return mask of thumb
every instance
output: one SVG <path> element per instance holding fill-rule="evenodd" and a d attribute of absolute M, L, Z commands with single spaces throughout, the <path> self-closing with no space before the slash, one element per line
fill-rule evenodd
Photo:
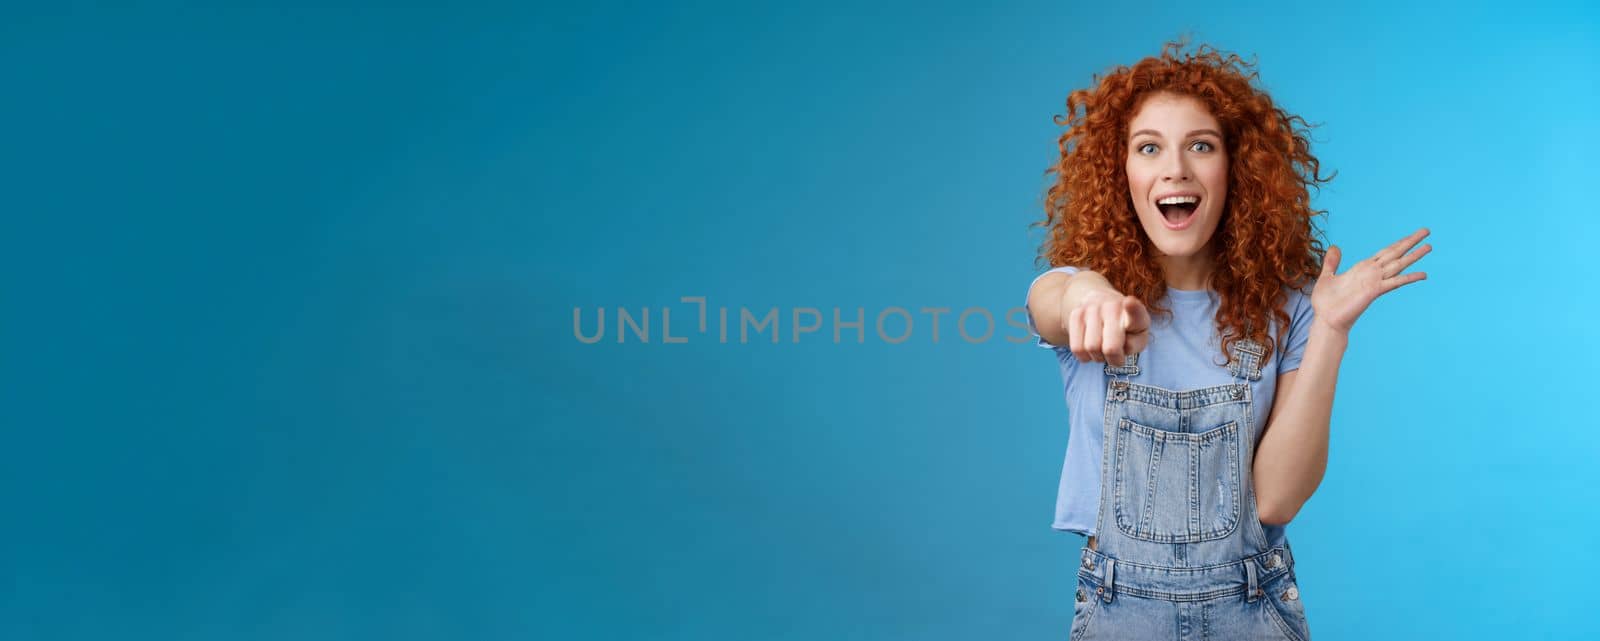
<path fill-rule="evenodd" d="M 1340 260 L 1340 249 L 1336 246 L 1330 246 L 1324 257 L 1321 277 L 1336 275 L 1338 269 Z"/>
<path fill-rule="evenodd" d="M 1125 295 L 1122 301 L 1123 312 L 1122 317 L 1122 326 L 1125 332 L 1139 332 L 1147 330 L 1150 324 L 1150 317 L 1147 309 L 1138 297 L 1131 295 Z"/>

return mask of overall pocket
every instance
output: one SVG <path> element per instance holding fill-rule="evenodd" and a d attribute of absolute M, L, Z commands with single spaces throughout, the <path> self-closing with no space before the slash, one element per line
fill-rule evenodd
<path fill-rule="evenodd" d="M 1069 634 L 1069 641 L 1080 641 L 1085 635 L 1090 621 L 1097 610 L 1101 600 L 1095 591 L 1095 585 L 1080 575 L 1077 580 L 1074 599 L 1074 611 Z"/>
<path fill-rule="evenodd" d="M 1310 636 L 1308 624 L 1296 581 L 1292 572 L 1284 575 L 1262 586 L 1265 593 L 1264 604 L 1274 621 L 1291 641 L 1309 641 Z"/>
<path fill-rule="evenodd" d="M 1114 474 L 1114 516 L 1119 529 L 1132 538 L 1154 542 L 1187 543 L 1223 538 L 1232 533 L 1240 519 L 1240 440 L 1238 422 L 1232 421 L 1200 433 L 1173 432 L 1143 425 L 1124 418 L 1118 422 L 1115 444 L 1117 459 Z"/>

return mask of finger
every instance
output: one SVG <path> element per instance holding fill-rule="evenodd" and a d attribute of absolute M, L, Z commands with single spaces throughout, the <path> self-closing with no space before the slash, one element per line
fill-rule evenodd
<path fill-rule="evenodd" d="M 1125 350 L 1128 354 L 1137 354 L 1142 352 L 1149 346 L 1150 337 L 1148 331 L 1135 334 L 1127 334 Z"/>
<path fill-rule="evenodd" d="M 1067 329 L 1069 336 L 1069 349 L 1080 362 L 1086 362 L 1090 361 L 1088 353 L 1084 348 L 1084 334 L 1083 309 L 1080 307 L 1072 309 L 1067 318 Z"/>
<path fill-rule="evenodd" d="M 1103 362 L 1104 358 L 1102 350 L 1103 331 L 1101 315 L 1096 307 L 1092 307 L 1084 311 L 1085 330 L 1084 335 L 1084 348 L 1092 361 Z"/>
<path fill-rule="evenodd" d="M 1123 321 L 1123 326 L 1126 334 L 1133 335 L 1147 333 L 1151 320 L 1147 309 L 1138 297 L 1131 295 L 1125 295 L 1122 301 Z M 1130 350 L 1130 353 L 1137 353 L 1137 350 Z"/>
<path fill-rule="evenodd" d="M 1402 272 L 1422 257 L 1431 251 L 1431 244 L 1425 244 L 1416 250 L 1402 257 L 1394 264 L 1392 276 L 1397 275 Z"/>
<path fill-rule="evenodd" d="M 1125 335 L 1121 320 L 1122 312 L 1122 305 L 1120 300 L 1108 300 L 1099 307 L 1103 317 L 1104 333 L 1102 344 L 1102 349 L 1107 362 L 1117 366 L 1125 365 Z"/>
<path fill-rule="evenodd" d="M 1336 246 L 1330 246 L 1324 256 L 1321 277 L 1326 277 L 1336 275 L 1339 266 L 1341 255 L 1340 249 Z"/>
<path fill-rule="evenodd" d="M 1379 252 L 1379 256 L 1400 256 L 1407 252 L 1431 232 L 1425 227 L 1397 241 Z"/>
<path fill-rule="evenodd" d="M 1380 295 L 1385 294 L 1398 288 L 1405 285 L 1421 281 L 1426 279 L 1426 272 L 1414 272 L 1385 280 Z"/>

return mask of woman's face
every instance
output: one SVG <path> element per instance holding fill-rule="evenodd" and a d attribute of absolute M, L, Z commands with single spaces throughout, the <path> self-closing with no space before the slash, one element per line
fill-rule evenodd
<path fill-rule="evenodd" d="M 1161 254 L 1176 257 L 1186 257 L 1198 255 L 1211 239 L 1222 215 L 1226 196 L 1228 159 L 1218 122 L 1197 99 L 1167 93 L 1149 95 L 1130 123 L 1126 169 L 1132 203 L 1143 228 Z"/>

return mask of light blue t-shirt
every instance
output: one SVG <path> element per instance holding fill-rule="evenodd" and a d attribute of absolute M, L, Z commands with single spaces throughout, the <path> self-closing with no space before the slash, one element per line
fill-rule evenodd
<path fill-rule="evenodd" d="M 1067 346 L 1054 346 L 1039 336 L 1037 346 L 1052 349 L 1060 365 L 1068 411 L 1069 436 L 1058 493 L 1053 528 L 1094 536 L 1099 499 L 1105 393 L 1107 378 L 1100 362 L 1080 363 Z M 1225 367 L 1215 320 L 1220 301 L 1212 291 L 1169 289 L 1164 305 L 1172 311 L 1171 316 L 1152 314 L 1149 345 L 1139 356 L 1140 383 L 1179 391 L 1235 382 Z M 1285 306 L 1291 320 L 1287 340 L 1282 340 L 1275 321 L 1268 335 L 1276 342 L 1272 358 L 1262 365 L 1262 379 L 1252 382 L 1254 435 L 1262 434 L 1275 396 L 1277 376 L 1299 368 L 1313 317 L 1309 296 L 1312 283 L 1303 290 L 1289 290 Z M 1077 267 L 1057 267 L 1046 272 L 1076 273 Z M 1031 310 L 1027 314 L 1031 332 L 1038 337 Z"/>

